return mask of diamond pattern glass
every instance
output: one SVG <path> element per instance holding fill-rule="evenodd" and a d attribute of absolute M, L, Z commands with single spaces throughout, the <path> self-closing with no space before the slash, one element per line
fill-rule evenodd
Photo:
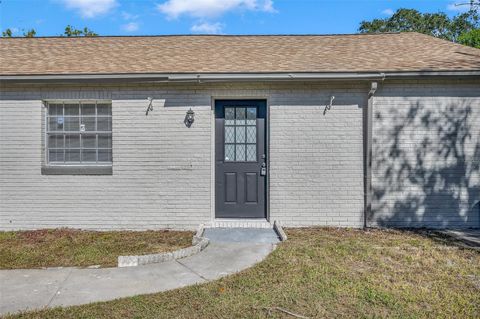
<path fill-rule="evenodd" d="M 248 161 L 253 161 L 253 162 L 257 160 L 256 155 L 256 144 L 247 144 L 247 148 L 246 159 Z"/>
<path fill-rule="evenodd" d="M 247 143 L 256 143 L 256 126 L 247 126 L 247 136 L 246 134 L 247 140 L 246 138 Z"/>
<path fill-rule="evenodd" d="M 225 107 L 225 114 L 224 139 L 225 146 L 224 153 L 225 157 L 225 161 L 252 162 L 257 161 L 257 129 L 256 125 L 257 111 L 256 107 Z"/>
<path fill-rule="evenodd" d="M 247 108 L 247 125 L 256 125 L 256 108 Z"/>
<path fill-rule="evenodd" d="M 235 137 L 235 142 L 238 143 L 245 143 L 245 126 L 236 126 L 235 128 L 236 132 Z"/>
<path fill-rule="evenodd" d="M 236 144 L 235 147 L 236 147 L 235 154 L 235 160 L 238 161 L 245 161 L 245 144 Z"/>
<path fill-rule="evenodd" d="M 225 161 L 234 161 L 235 159 L 235 145 L 233 144 L 225 144 Z"/>
<path fill-rule="evenodd" d="M 236 108 L 225 108 L 225 125 L 234 125 L 235 109 Z"/>
<path fill-rule="evenodd" d="M 236 120 L 235 124 L 238 125 L 245 125 L 245 108 L 236 108 Z"/>
<path fill-rule="evenodd" d="M 235 131 L 235 127 L 231 126 L 225 126 L 225 143 L 234 143 Z"/>

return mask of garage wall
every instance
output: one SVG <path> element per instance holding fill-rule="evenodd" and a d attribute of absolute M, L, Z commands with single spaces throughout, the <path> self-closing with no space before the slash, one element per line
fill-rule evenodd
<path fill-rule="evenodd" d="M 385 83 L 374 98 L 373 144 L 373 169 L 372 173 L 373 199 L 372 205 L 373 213 L 369 218 L 369 226 L 419 227 L 458 227 L 463 228 L 480 226 L 480 82 L 451 82 L 424 83 L 420 82 L 406 83 Z"/>

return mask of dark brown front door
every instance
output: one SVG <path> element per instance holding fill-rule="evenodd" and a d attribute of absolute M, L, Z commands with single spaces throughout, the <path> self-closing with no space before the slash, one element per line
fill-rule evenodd
<path fill-rule="evenodd" d="M 216 163 L 215 174 L 216 218 L 266 218 L 266 181 L 267 169 L 265 136 L 266 100 L 216 100 L 215 105 L 215 157 Z"/>

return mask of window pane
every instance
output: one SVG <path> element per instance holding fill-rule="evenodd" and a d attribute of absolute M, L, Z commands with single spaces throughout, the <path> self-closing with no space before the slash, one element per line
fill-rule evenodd
<path fill-rule="evenodd" d="M 65 119 L 64 117 L 65 125 L 65 131 L 74 131 L 78 132 L 79 130 L 79 117 L 66 117 Z"/>
<path fill-rule="evenodd" d="M 96 135 L 91 135 L 83 134 L 82 137 L 82 148 L 96 148 Z"/>
<path fill-rule="evenodd" d="M 65 115 L 79 116 L 79 104 L 65 104 Z"/>
<path fill-rule="evenodd" d="M 256 126 L 248 126 L 247 129 L 247 143 L 256 143 Z"/>
<path fill-rule="evenodd" d="M 112 160 L 112 153 L 111 149 L 102 149 L 98 150 L 98 161 L 101 162 L 111 162 Z"/>
<path fill-rule="evenodd" d="M 248 144 L 247 147 L 247 161 L 255 161 L 257 160 L 256 155 L 256 144 Z"/>
<path fill-rule="evenodd" d="M 236 108 L 236 125 L 245 125 L 245 108 Z"/>
<path fill-rule="evenodd" d="M 63 131 L 64 121 L 64 117 L 50 117 L 49 120 L 49 125 L 48 130 L 51 131 Z"/>
<path fill-rule="evenodd" d="M 74 162 L 78 163 L 80 160 L 80 150 L 78 149 L 66 149 L 65 152 L 65 162 Z"/>
<path fill-rule="evenodd" d="M 112 138 L 111 134 L 99 134 L 98 137 L 98 147 L 101 148 L 112 148 Z"/>
<path fill-rule="evenodd" d="M 48 138 L 48 148 L 64 148 L 64 137 L 62 133 L 62 135 L 58 135 L 58 134 L 56 135 L 50 135 Z"/>
<path fill-rule="evenodd" d="M 225 151 L 224 158 L 225 156 L 225 161 L 234 161 L 235 159 L 235 149 L 233 144 L 225 144 Z"/>
<path fill-rule="evenodd" d="M 63 104 L 48 104 L 49 115 L 52 116 L 63 116 Z"/>
<path fill-rule="evenodd" d="M 232 126 L 225 126 L 225 143 L 233 143 L 234 141 L 234 127 Z"/>
<path fill-rule="evenodd" d="M 236 129 L 235 139 L 236 143 L 244 143 L 245 141 L 245 127 L 243 126 L 238 126 L 234 128 Z"/>
<path fill-rule="evenodd" d="M 49 150 L 49 161 L 52 162 L 64 162 L 64 151 L 63 149 L 61 150 Z"/>
<path fill-rule="evenodd" d="M 250 125 L 255 125 L 256 123 L 256 108 L 247 108 L 247 124 Z"/>
<path fill-rule="evenodd" d="M 82 162 L 96 162 L 96 150 L 94 149 L 82 149 Z"/>
<path fill-rule="evenodd" d="M 111 117 L 98 117 L 97 122 L 97 131 L 110 131 L 112 130 L 112 126 L 111 121 L 112 121 Z"/>
<path fill-rule="evenodd" d="M 236 155 L 235 160 L 238 161 L 245 161 L 245 145 L 243 144 L 236 144 L 236 148 L 235 155 Z"/>
<path fill-rule="evenodd" d="M 233 108 L 225 108 L 225 125 L 233 125 L 234 123 L 234 119 L 235 109 Z"/>
<path fill-rule="evenodd" d="M 111 104 L 98 104 L 97 107 L 97 114 L 100 115 L 111 115 L 112 110 L 111 109 Z"/>
<path fill-rule="evenodd" d="M 80 146 L 80 135 L 78 134 L 69 134 L 65 136 L 65 147 L 68 148 L 79 148 Z"/>
<path fill-rule="evenodd" d="M 82 130 L 80 131 L 95 131 L 95 117 L 82 117 Z"/>
<path fill-rule="evenodd" d="M 96 114 L 95 111 L 95 104 L 82 104 L 81 107 L 82 116 L 89 116 L 87 115 L 94 116 Z"/>
<path fill-rule="evenodd" d="M 68 102 L 66 104 L 62 103 L 58 103 L 48 104 L 47 138 L 48 148 L 48 161 L 54 163 L 95 163 L 99 162 L 108 163 L 112 163 L 112 120 L 111 116 L 112 112 L 112 104 L 107 102 L 96 104 L 94 103 Z M 100 134 L 96 133 L 95 131 L 103 131 L 106 133 Z M 234 119 L 234 112 L 231 118 Z"/>

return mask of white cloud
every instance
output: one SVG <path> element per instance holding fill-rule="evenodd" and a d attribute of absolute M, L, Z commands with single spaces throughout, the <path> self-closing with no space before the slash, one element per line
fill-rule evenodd
<path fill-rule="evenodd" d="M 122 26 L 122 29 L 128 32 L 134 32 L 139 30 L 139 24 L 135 22 L 131 22 Z"/>
<path fill-rule="evenodd" d="M 116 0 L 61 0 L 62 3 L 69 9 L 77 11 L 82 17 L 87 18 L 92 18 L 104 14 L 108 12 L 118 5 Z"/>
<path fill-rule="evenodd" d="M 190 30 L 195 33 L 212 34 L 217 34 L 222 33 L 223 25 L 220 23 L 213 23 L 203 22 L 205 23 L 201 23 L 193 25 Z"/>
<path fill-rule="evenodd" d="M 273 6 L 273 1 L 271 0 L 265 0 L 263 3 L 262 10 L 266 12 L 276 13 L 278 12 Z"/>
<path fill-rule="evenodd" d="M 469 10 L 470 8 L 471 7 L 467 4 L 468 5 L 455 5 L 458 4 L 465 3 L 468 1 L 463 1 L 465 2 L 454 2 L 447 5 L 447 10 L 451 11 L 460 12 L 465 12 Z"/>
<path fill-rule="evenodd" d="M 199 18 L 209 18 L 219 16 L 229 11 L 236 10 L 265 11 L 263 12 L 275 12 L 272 0 L 168 0 L 161 4 L 157 5 L 157 9 L 171 19 L 178 18 L 179 16 L 186 15 Z"/>
<path fill-rule="evenodd" d="M 140 17 L 138 16 L 140 15 L 131 14 L 127 12 L 123 11 L 121 14 L 123 19 L 126 20 L 135 20 Z"/>
<path fill-rule="evenodd" d="M 392 9 L 388 8 L 384 10 L 381 12 L 384 16 L 385 15 L 390 16 L 394 14 L 394 11 Z"/>

